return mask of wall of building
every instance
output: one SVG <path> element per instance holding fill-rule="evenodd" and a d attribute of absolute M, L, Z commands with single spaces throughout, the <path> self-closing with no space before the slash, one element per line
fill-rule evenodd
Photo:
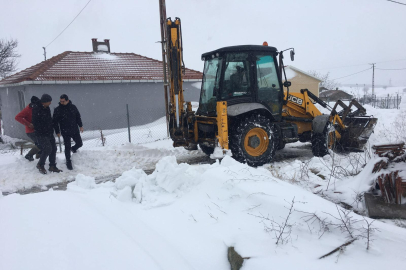
<path fill-rule="evenodd" d="M 317 96 L 319 96 L 319 85 L 320 81 L 317 80 L 304 74 L 295 71 L 296 75 L 288 80 L 293 84 L 289 88 L 290 92 L 292 92 L 299 93 L 301 89 L 307 89 L 311 92 Z"/>
<path fill-rule="evenodd" d="M 164 92 L 163 83 L 119 83 L 115 84 L 71 84 L 49 85 L 27 85 L 23 87 L 8 87 L 8 95 L 5 94 L 6 88 L 0 88 L 0 91 L 3 102 L 2 110 L 3 114 L 4 130 L 5 134 L 15 138 L 26 138 L 23 126 L 14 120 L 15 115 L 20 111 L 18 96 L 18 90 L 23 91 L 25 96 L 26 104 L 30 102 L 31 96 L 35 95 L 40 98 L 44 93 L 50 94 L 53 99 L 51 106 L 51 113 L 57 105 L 58 107 L 59 97 L 63 94 L 67 94 L 72 103 L 76 105 L 81 114 L 84 127 L 86 130 L 109 129 L 123 128 L 127 127 L 126 104 L 129 104 L 130 120 L 130 125 L 132 126 L 150 123 L 164 116 L 165 112 Z M 190 101 L 198 101 L 200 93 L 199 83 L 193 82 L 184 82 L 185 100 Z"/>

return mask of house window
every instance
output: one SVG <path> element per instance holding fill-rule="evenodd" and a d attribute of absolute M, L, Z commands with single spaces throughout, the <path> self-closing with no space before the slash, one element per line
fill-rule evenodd
<path fill-rule="evenodd" d="M 23 91 L 18 91 L 18 98 L 19 102 L 20 110 L 23 110 L 25 107 L 25 100 Z"/>

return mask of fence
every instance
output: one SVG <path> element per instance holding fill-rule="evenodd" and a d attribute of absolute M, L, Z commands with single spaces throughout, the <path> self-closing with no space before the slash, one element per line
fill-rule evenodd
<path fill-rule="evenodd" d="M 127 106 L 121 109 L 122 113 L 98 119 L 89 123 L 84 123 L 85 130 L 82 134 L 82 139 L 84 142 L 84 148 L 87 148 L 103 146 L 116 146 L 128 143 L 137 144 L 144 144 L 168 138 L 165 115 L 152 122 L 144 124 L 139 124 L 144 122 L 142 120 L 146 115 L 140 115 Z"/>
<path fill-rule="evenodd" d="M 376 97 L 376 95 L 365 96 L 357 100 L 362 104 L 368 104 L 374 107 L 374 108 L 389 109 L 400 109 L 401 99 L 402 101 L 402 96 L 397 94 L 396 96 L 379 97 Z"/>

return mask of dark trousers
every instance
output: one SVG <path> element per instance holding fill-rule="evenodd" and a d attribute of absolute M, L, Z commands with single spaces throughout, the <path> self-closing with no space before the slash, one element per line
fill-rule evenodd
<path fill-rule="evenodd" d="M 65 153 L 66 161 L 70 161 L 71 159 L 71 150 L 74 151 L 75 151 L 81 147 L 82 147 L 83 143 L 79 132 L 74 134 L 64 134 L 62 135 L 64 140 L 65 149 Z M 72 138 L 75 143 L 75 144 L 72 148 L 71 145 L 71 140 Z"/>
<path fill-rule="evenodd" d="M 32 140 L 35 145 L 33 148 L 32 146 L 32 148 L 27 155 L 28 156 L 32 156 L 40 152 L 40 150 L 38 144 L 37 138 L 35 134 L 35 132 L 31 132 L 33 133 L 26 133 L 27 136 Z"/>
<path fill-rule="evenodd" d="M 49 155 L 49 165 L 52 166 L 56 166 L 56 154 L 57 150 L 55 138 L 54 139 L 53 135 L 47 136 L 38 136 L 37 134 L 37 139 L 39 147 L 42 151 L 41 156 L 39 161 L 39 165 L 44 166 L 45 162 Z"/>

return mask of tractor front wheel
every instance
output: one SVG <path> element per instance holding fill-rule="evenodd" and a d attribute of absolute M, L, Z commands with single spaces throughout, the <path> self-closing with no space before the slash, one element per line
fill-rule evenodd
<path fill-rule="evenodd" d="M 318 157 L 322 157 L 325 155 L 329 154 L 329 149 L 332 150 L 336 149 L 335 148 L 336 142 L 335 130 L 331 123 L 332 122 L 327 122 L 327 123 L 322 133 L 313 133 L 311 139 L 312 147 L 312 151 L 313 155 Z"/>

